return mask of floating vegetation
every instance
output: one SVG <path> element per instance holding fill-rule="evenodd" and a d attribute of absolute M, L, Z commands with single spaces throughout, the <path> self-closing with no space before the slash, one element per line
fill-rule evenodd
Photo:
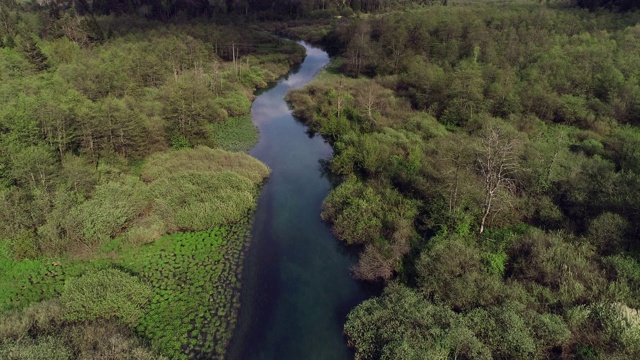
<path fill-rule="evenodd" d="M 234 330 L 239 304 L 240 277 L 244 246 L 250 238 L 251 218 L 247 217 L 234 225 L 200 232 L 179 233 L 162 237 L 151 245 L 134 248 L 123 249 L 123 257 L 119 264 L 124 269 L 136 274 L 153 287 L 154 294 L 148 312 L 136 323 L 135 328 L 140 335 L 150 340 L 156 350 L 173 359 L 202 358 L 222 358 Z"/>

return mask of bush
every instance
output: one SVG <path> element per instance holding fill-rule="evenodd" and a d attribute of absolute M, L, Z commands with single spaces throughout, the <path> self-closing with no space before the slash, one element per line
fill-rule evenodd
<path fill-rule="evenodd" d="M 71 349 L 65 345 L 62 340 L 54 337 L 45 337 L 35 341 L 9 342 L 4 344 L 0 344 L 0 358 L 7 360 L 48 360 L 53 359 L 58 360 L 73 359 L 73 353 Z"/>
<path fill-rule="evenodd" d="M 123 182 L 110 182 L 97 188 L 94 197 L 71 211 L 69 221 L 73 222 L 69 232 L 73 233 L 85 243 L 101 243 L 117 235 L 125 228 L 125 224 L 135 219 L 146 209 L 150 207 L 150 200 L 146 186 L 136 178 L 125 178 Z"/>
<path fill-rule="evenodd" d="M 251 118 L 248 114 L 243 116 L 230 118 L 224 121 L 218 122 L 211 124 L 211 131 L 213 138 L 213 145 L 228 151 L 248 151 L 258 142 L 259 134 L 257 127 L 253 123 Z"/>
<path fill-rule="evenodd" d="M 355 348 L 355 359 L 443 359 L 454 358 L 491 359 L 491 351 L 470 331 L 462 317 L 444 306 L 437 306 L 427 301 L 414 291 L 396 284 L 392 284 L 386 288 L 383 296 L 364 301 L 349 313 L 345 329 L 349 345 Z"/>
<path fill-rule="evenodd" d="M 184 230 L 188 229 L 197 231 L 209 229 L 238 221 L 244 215 L 255 206 L 255 200 L 256 192 L 254 184 L 248 179 L 233 172 L 224 171 L 216 173 L 183 172 L 168 176 L 151 184 L 150 188 L 160 208 L 166 224 Z"/>
<path fill-rule="evenodd" d="M 455 309 L 468 310 L 480 306 L 484 307 L 497 304 L 505 297 L 505 288 L 501 278 L 490 273 L 493 269 L 486 266 L 481 251 L 472 241 L 466 242 L 460 238 L 451 237 L 432 240 L 432 245 L 423 251 L 416 265 L 420 290 L 428 297 L 432 299 L 437 303 L 442 303 Z"/>
<path fill-rule="evenodd" d="M 234 91 L 227 94 L 223 97 L 219 97 L 215 99 L 213 103 L 218 106 L 224 109 L 231 116 L 239 116 L 244 115 L 249 113 L 251 106 L 251 102 L 244 93 L 238 91 Z M 250 80 L 246 79 L 248 81 Z"/>
<path fill-rule="evenodd" d="M 622 255 L 608 256 L 603 259 L 608 276 L 608 291 L 612 299 L 619 301 L 636 308 L 640 308 L 640 262 L 634 257 Z"/>
<path fill-rule="evenodd" d="M 610 253 L 619 251 L 624 248 L 625 239 L 624 238 L 626 230 L 628 226 L 628 221 L 618 214 L 608 212 L 604 212 L 591 221 L 588 230 L 588 239 L 601 253 Z"/>
<path fill-rule="evenodd" d="M 149 302 L 153 294 L 152 289 L 136 278 L 116 269 L 108 269 L 89 272 L 78 278 L 69 279 L 60 300 L 65 310 L 65 318 L 70 321 L 81 321 L 116 318 L 125 324 L 132 325 L 144 314 L 144 309 Z"/>
<path fill-rule="evenodd" d="M 175 173 L 187 171 L 210 172 L 214 172 L 226 170 L 235 172 L 249 179 L 255 184 L 259 184 L 268 176 L 270 171 L 266 166 L 256 159 L 242 153 L 235 153 L 219 149 L 213 149 L 202 146 L 191 149 L 183 149 L 160 153 L 155 154 L 149 157 L 142 170 L 141 177 L 146 182 L 151 182 L 158 179 Z"/>
<path fill-rule="evenodd" d="M 605 288 L 605 280 L 599 267 L 593 259 L 595 254 L 592 248 L 583 243 L 576 243 L 563 238 L 563 234 L 545 233 L 541 231 L 533 231 L 514 242 L 506 251 L 510 259 L 510 263 L 507 270 L 508 277 L 519 282 L 533 290 L 542 286 L 550 298 L 538 300 L 547 306 L 556 301 L 565 306 L 580 303 L 586 303 L 598 298 Z"/>
<path fill-rule="evenodd" d="M 19 340 L 25 337 L 45 334 L 53 329 L 62 322 L 63 314 L 63 309 L 59 302 L 54 300 L 49 300 L 31 304 L 30 306 L 21 311 L 13 311 L 5 314 L 0 319 L 0 342 L 10 340 Z"/>
<path fill-rule="evenodd" d="M 358 181 L 348 181 L 333 189 L 323 203 L 322 219 L 333 223 L 333 230 L 338 238 L 350 244 L 365 244 L 370 243 L 382 237 L 401 243 L 408 242 L 413 235 L 412 231 L 405 231 L 406 224 L 412 224 L 417 214 L 417 207 L 416 202 L 407 199 L 394 190 L 380 192 L 369 186 Z"/>
<path fill-rule="evenodd" d="M 152 242 L 167 232 L 167 228 L 164 221 L 157 215 L 150 215 L 150 216 L 140 219 L 131 226 L 126 233 L 125 236 L 129 243 L 137 245 L 144 244 Z"/>
<path fill-rule="evenodd" d="M 122 359 L 145 360 L 163 359 L 163 357 L 159 357 L 144 346 L 142 341 L 131 334 L 131 331 L 113 321 L 99 321 L 86 324 L 77 325 L 65 330 L 65 337 L 79 359 Z"/>

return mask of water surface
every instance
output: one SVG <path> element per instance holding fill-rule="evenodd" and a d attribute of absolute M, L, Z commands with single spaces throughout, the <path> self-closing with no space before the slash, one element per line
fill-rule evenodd
<path fill-rule="evenodd" d="M 252 106 L 251 114 L 254 122 L 260 129 L 260 140 L 250 154 L 267 164 L 272 170 L 272 175 L 262 190 L 255 218 L 251 243 L 244 265 L 240 312 L 235 334 L 227 355 L 230 360 L 291 359 L 301 360 L 312 359 L 333 360 L 353 358 L 343 338 L 343 326 L 348 311 L 361 301 L 371 296 L 371 292 L 363 285 L 353 280 L 349 270 L 355 260 L 333 236 L 328 226 L 320 220 L 321 204 L 332 186 L 322 173 L 319 161 L 331 159 L 332 148 L 319 136 L 311 137 L 305 132 L 306 128 L 294 119 L 284 97 L 289 90 L 302 86 L 314 78 L 329 61 L 329 56 L 323 51 L 303 43 L 308 54 L 299 69 L 256 98 Z"/>

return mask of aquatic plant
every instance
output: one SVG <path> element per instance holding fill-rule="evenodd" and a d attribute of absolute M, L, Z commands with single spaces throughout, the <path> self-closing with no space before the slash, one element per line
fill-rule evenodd
<path fill-rule="evenodd" d="M 241 221 L 231 226 L 198 232 L 180 233 L 164 236 L 152 244 L 141 247 L 123 249 L 123 256 L 118 265 L 124 269 L 138 275 L 144 281 L 151 285 L 153 292 L 148 312 L 134 325 L 139 335 L 148 339 L 156 350 L 174 359 L 182 359 L 198 357 L 221 358 L 232 336 L 238 308 L 240 283 L 237 278 L 240 271 L 244 248 L 250 234 L 250 216 L 245 216 Z"/>

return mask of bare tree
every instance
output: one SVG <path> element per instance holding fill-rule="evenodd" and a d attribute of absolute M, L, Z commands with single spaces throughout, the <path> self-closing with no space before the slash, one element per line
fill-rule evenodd
<path fill-rule="evenodd" d="M 345 97 L 345 85 L 343 80 L 342 77 L 339 81 L 337 89 L 336 98 L 336 110 L 337 118 L 340 118 L 342 113 L 342 109 L 344 105 Z"/>
<path fill-rule="evenodd" d="M 386 256 L 372 244 L 367 244 L 363 252 L 361 253 L 359 261 L 352 269 L 354 277 L 360 280 L 371 281 L 383 280 L 385 282 L 389 280 L 394 274 L 396 270 L 396 262 L 399 260 L 394 256 Z"/>
<path fill-rule="evenodd" d="M 386 89 L 379 85 L 374 81 L 368 81 L 366 85 L 360 86 L 355 89 L 355 99 L 356 105 L 360 110 L 363 120 L 369 127 L 378 126 L 378 123 L 382 116 L 381 115 L 382 110 L 388 107 L 387 101 L 388 103 L 387 97 L 390 97 Z"/>
<path fill-rule="evenodd" d="M 487 224 L 487 220 L 490 214 L 494 211 L 496 199 L 501 191 L 513 193 L 515 189 L 515 181 L 513 176 L 519 167 L 518 160 L 521 150 L 522 142 L 515 137 L 509 136 L 504 129 L 490 124 L 486 129 L 478 155 L 477 160 L 478 167 L 484 183 L 484 190 L 485 196 L 479 233 L 482 234 Z"/>

